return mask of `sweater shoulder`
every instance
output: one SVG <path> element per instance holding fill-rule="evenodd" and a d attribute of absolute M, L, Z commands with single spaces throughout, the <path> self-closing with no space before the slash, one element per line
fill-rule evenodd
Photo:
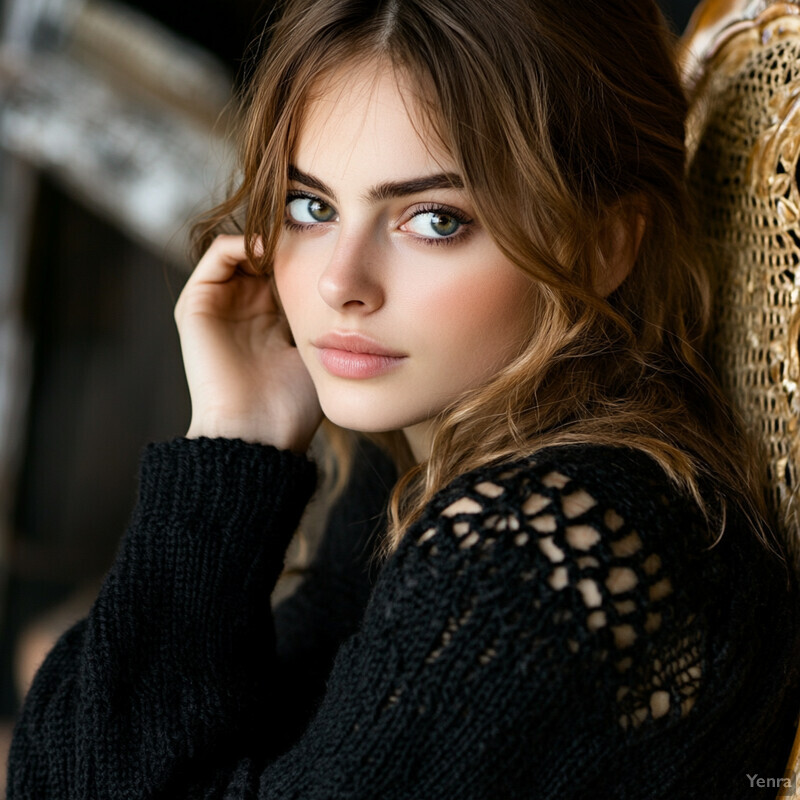
<path fill-rule="evenodd" d="M 725 602 L 718 592 L 709 592 L 709 582 L 725 585 L 728 563 L 709 548 L 711 538 L 705 518 L 695 503 L 681 493 L 656 463 L 645 455 L 623 448 L 570 446 L 548 449 L 516 462 L 486 467 L 462 475 L 434 498 L 423 517 L 409 530 L 404 547 L 437 578 L 439 592 L 449 591 L 444 575 L 453 575 L 450 588 L 463 609 L 452 615 L 452 629 L 489 595 L 496 608 L 509 611 L 504 624 L 517 640 L 549 641 L 548 661 L 555 663 L 578 659 L 587 671 L 599 670 L 613 696 L 616 721 L 623 730 L 665 717 L 677 720 L 689 715 L 708 678 L 708 630 L 720 613 L 712 604 Z"/>
<path fill-rule="evenodd" d="M 433 525 L 460 539 L 468 526 L 476 539 L 495 536 L 506 531 L 520 531 L 514 538 L 521 541 L 524 534 L 558 534 L 569 555 L 593 551 L 596 557 L 626 557 L 637 538 L 639 551 L 647 546 L 664 550 L 706 549 L 714 539 L 709 524 L 695 501 L 680 490 L 655 461 L 645 454 L 628 448 L 588 445 L 572 445 L 549 448 L 517 461 L 482 467 L 463 474 L 437 494 L 416 526 Z"/>

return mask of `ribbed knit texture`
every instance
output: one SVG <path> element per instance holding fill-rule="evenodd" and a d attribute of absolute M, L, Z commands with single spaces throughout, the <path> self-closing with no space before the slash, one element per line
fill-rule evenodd
<path fill-rule="evenodd" d="M 791 741 L 791 722 L 798 703 L 797 593 L 784 568 L 733 514 L 716 546 L 699 512 L 647 457 L 624 449 L 575 446 L 551 449 L 526 460 L 467 473 L 439 493 L 374 580 L 368 568 L 386 478 L 378 473 L 347 496 L 360 512 L 337 511 L 307 582 L 272 614 L 268 602 L 294 529 L 314 486 L 314 468 L 305 458 L 244 442 L 200 439 L 152 445 L 143 458 L 140 499 L 118 557 L 87 620 L 64 635 L 37 676 L 18 724 L 10 758 L 10 800 L 115 798 L 268 798 L 278 800 L 577 798 L 767 798 L 776 792 L 752 787 L 747 774 L 779 778 Z"/>

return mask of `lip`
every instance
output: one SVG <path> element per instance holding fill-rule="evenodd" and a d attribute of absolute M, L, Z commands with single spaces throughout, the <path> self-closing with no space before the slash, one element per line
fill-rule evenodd
<path fill-rule="evenodd" d="M 400 352 L 393 350 L 362 334 L 354 332 L 332 332 L 313 341 L 319 359 L 323 367 L 333 376 L 354 379 L 364 379 L 377 377 L 391 371 L 399 366 L 407 356 Z"/>

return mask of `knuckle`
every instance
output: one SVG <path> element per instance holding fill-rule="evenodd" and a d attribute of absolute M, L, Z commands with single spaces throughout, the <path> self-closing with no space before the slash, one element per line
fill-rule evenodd
<path fill-rule="evenodd" d="M 237 243 L 244 237 L 228 234 L 217 234 L 212 242 L 210 247 L 215 249 L 226 248 Z"/>

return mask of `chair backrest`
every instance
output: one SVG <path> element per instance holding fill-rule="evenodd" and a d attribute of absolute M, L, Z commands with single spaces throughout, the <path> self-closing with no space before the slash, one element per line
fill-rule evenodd
<path fill-rule="evenodd" d="M 783 791 L 778 793 L 778 798 L 793 800 L 800 798 L 800 721 L 799 719 L 796 734 L 790 757 L 788 761 L 783 780 L 784 784 Z"/>
<path fill-rule="evenodd" d="M 718 30 L 686 76 L 693 102 L 687 132 L 690 157 L 690 183 L 698 205 L 716 281 L 714 361 L 724 388 L 764 451 L 769 492 L 781 532 L 796 555 L 800 553 L 800 355 L 800 189 L 798 185 L 798 157 L 800 153 L 800 4 L 783 2 L 760 3 L 761 12 Z"/>
<path fill-rule="evenodd" d="M 800 548 L 800 354 L 800 186 L 800 2 L 706 0 L 698 6 L 683 42 L 684 78 L 692 105 L 686 134 L 690 160 L 689 181 L 696 200 L 716 284 L 713 358 L 720 380 L 751 433 L 763 449 L 766 485 L 780 531 L 798 563 Z M 777 797 L 800 797 L 800 729 Z"/>

